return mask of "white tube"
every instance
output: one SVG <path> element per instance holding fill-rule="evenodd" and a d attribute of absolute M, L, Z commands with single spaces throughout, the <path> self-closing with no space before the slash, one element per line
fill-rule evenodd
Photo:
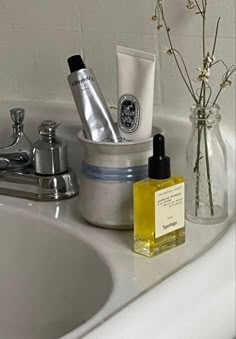
<path fill-rule="evenodd" d="M 147 139 L 151 137 L 152 133 L 153 107 L 155 72 L 156 57 L 155 54 L 145 52 L 120 46 L 116 46 L 117 64 L 117 84 L 118 106 L 118 126 L 121 137 L 129 141 L 134 141 Z"/>

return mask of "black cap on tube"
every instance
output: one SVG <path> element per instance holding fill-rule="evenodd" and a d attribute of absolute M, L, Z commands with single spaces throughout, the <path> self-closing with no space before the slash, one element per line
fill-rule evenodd
<path fill-rule="evenodd" d="M 71 73 L 72 73 L 81 69 L 87 68 L 86 67 L 80 55 L 74 55 L 70 57 L 67 60 L 69 67 Z"/>
<path fill-rule="evenodd" d="M 170 178 L 171 174 L 170 167 L 170 159 L 169 157 L 165 155 L 165 140 L 163 135 L 161 134 L 156 134 L 153 138 L 153 156 L 148 159 L 149 161 L 148 166 L 149 174 L 149 178 L 154 179 L 165 179 Z"/>

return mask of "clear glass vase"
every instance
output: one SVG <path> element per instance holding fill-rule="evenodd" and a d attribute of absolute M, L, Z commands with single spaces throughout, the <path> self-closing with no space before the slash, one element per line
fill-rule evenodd
<path fill-rule="evenodd" d="M 191 108 L 190 120 L 192 124 L 192 130 L 190 139 L 188 144 L 187 151 L 186 206 L 186 216 L 189 221 L 200 224 L 213 224 L 223 222 L 227 217 L 228 210 L 227 193 L 227 176 L 226 153 L 225 145 L 220 132 L 219 125 L 221 119 L 220 108 L 217 104 L 213 107 L 204 108 L 199 106 L 193 105 Z"/>

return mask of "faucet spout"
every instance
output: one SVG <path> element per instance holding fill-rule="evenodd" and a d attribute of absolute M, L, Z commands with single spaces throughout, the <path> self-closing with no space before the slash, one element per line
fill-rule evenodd
<path fill-rule="evenodd" d="M 20 108 L 15 108 L 10 110 L 11 116 L 13 123 L 12 127 L 13 129 L 12 140 L 10 144 L 4 147 L 0 148 L 0 170 L 17 169 L 28 166 L 32 163 L 33 153 L 33 146 L 31 142 L 25 134 L 23 127 L 24 113 L 24 109 Z"/>
<path fill-rule="evenodd" d="M 30 165 L 32 161 L 31 160 L 29 154 L 28 154 L 25 152 L 17 152 L 15 153 L 8 153 L 4 155 L 0 155 L 0 170 L 4 170 L 12 168 L 16 169 L 24 167 Z M 0 150 L 1 152 L 1 148 Z"/>

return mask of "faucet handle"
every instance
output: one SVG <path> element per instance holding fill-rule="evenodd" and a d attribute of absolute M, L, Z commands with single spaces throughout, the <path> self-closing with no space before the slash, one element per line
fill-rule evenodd
<path fill-rule="evenodd" d="M 51 137 L 51 136 L 55 135 L 56 130 L 59 125 L 59 124 L 52 120 L 44 120 L 40 125 L 38 129 L 40 135 L 45 136 Z"/>
<path fill-rule="evenodd" d="M 15 125 L 21 125 L 24 119 L 25 111 L 23 108 L 14 108 L 10 110 L 11 117 L 13 122 L 14 122 Z"/>
<path fill-rule="evenodd" d="M 42 175 L 55 175 L 63 173 L 68 171 L 67 154 L 67 145 L 55 135 L 56 133 L 56 129 L 59 124 L 52 120 L 44 120 L 40 125 L 38 129 L 39 133 L 41 137 L 34 145 L 34 152 L 33 150 L 34 158 L 33 162 L 35 173 Z"/>

